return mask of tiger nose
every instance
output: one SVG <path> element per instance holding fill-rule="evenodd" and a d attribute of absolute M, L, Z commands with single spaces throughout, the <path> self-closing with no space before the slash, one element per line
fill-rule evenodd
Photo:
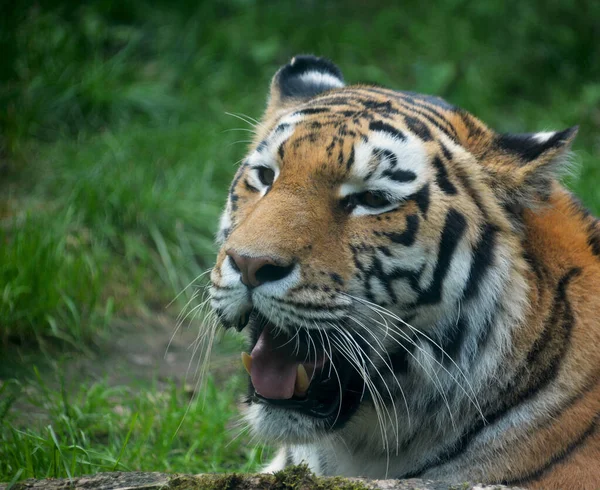
<path fill-rule="evenodd" d="M 284 278 L 290 274 L 294 267 L 293 263 L 286 264 L 279 260 L 273 257 L 267 256 L 252 257 L 239 254 L 232 249 L 225 251 L 231 261 L 232 267 L 240 273 L 242 283 L 251 288 L 257 287 L 264 283 L 277 281 Z"/>

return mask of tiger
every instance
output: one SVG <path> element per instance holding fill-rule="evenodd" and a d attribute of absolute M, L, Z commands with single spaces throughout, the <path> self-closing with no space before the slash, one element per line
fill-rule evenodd
<path fill-rule="evenodd" d="M 254 126 L 255 136 L 231 183 L 217 232 L 218 254 L 210 276 L 210 304 L 222 327 L 246 332 L 249 348 L 241 357 L 248 374 L 248 392 L 243 395 L 244 419 L 255 439 L 278 446 L 276 454 L 264 472 L 275 472 L 303 462 L 317 475 L 401 479 L 410 478 L 511 485 L 547 489 L 600 489 L 600 224 L 560 182 L 573 161 L 571 146 L 579 128 L 521 134 L 495 132 L 472 114 L 438 97 L 366 84 L 347 85 L 339 68 L 327 58 L 298 54 L 272 77 L 265 114 Z"/>

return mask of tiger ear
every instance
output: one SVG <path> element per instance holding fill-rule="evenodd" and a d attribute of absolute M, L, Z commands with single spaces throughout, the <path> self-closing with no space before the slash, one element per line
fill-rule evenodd
<path fill-rule="evenodd" d="M 275 111 L 299 103 L 323 92 L 345 86 L 343 76 L 339 68 L 329 60 L 309 55 L 297 55 L 289 63 L 278 70 L 271 82 L 270 95 L 267 111 Z"/>
<path fill-rule="evenodd" d="M 492 181 L 491 183 L 500 199 L 507 205 L 530 206 L 541 200 L 545 200 L 551 192 L 552 182 L 556 180 L 569 171 L 569 163 L 570 147 L 577 134 L 578 125 L 562 131 L 519 134 L 497 134 L 492 138 L 490 151 L 488 151 L 483 163 L 488 171 Z"/>

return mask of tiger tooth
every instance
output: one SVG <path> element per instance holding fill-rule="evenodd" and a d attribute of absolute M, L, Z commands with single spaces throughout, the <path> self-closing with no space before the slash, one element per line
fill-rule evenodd
<path fill-rule="evenodd" d="M 251 355 L 247 354 L 246 352 L 242 352 L 241 355 L 242 363 L 245 369 L 250 376 L 251 374 L 252 359 Z"/>
<path fill-rule="evenodd" d="M 297 375 L 295 383 L 294 395 L 301 397 L 305 396 L 308 390 L 310 382 L 305 368 L 303 364 L 299 364 L 297 368 Z"/>

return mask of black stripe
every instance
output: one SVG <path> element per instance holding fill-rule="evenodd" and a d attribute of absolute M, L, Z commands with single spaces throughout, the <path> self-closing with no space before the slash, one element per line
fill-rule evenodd
<path fill-rule="evenodd" d="M 376 235 L 382 234 L 391 240 L 392 242 L 406 246 L 412 246 L 415 242 L 417 233 L 419 229 L 419 219 L 417 215 L 412 214 L 406 216 L 406 226 L 404 232 L 377 232 Z"/>
<path fill-rule="evenodd" d="M 369 125 L 369 130 L 374 131 L 381 131 L 389 133 L 393 136 L 403 141 L 406 139 L 405 135 L 398 129 L 382 121 L 372 121 Z"/>
<path fill-rule="evenodd" d="M 341 286 L 344 286 L 344 281 L 340 275 L 336 273 L 330 273 L 329 275 L 332 280 L 336 283 Z"/>
<path fill-rule="evenodd" d="M 434 271 L 432 283 L 426 291 L 421 292 L 417 301 L 417 305 L 427 304 L 431 304 L 439 302 L 441 298 L 444 281 L 450 267 L 452 259 L 459 242 L 466 230 L 467 226 L 467 222 L 464 216 L 457 211 L 451 208 L 447 213 L 445 222 L 440 241 L 436 267 Z"/>
<path fill-rule="evenodd" d="M 236 212 L 238 210 L 238 206 L 237 201 L 238 203 L 239 198 L 238 194 L 236 192 L 232 192 L 229 197 L 230 202 L 231 204 L 231 208 L 232 212 Z"/>
<path fill-rule="evenodd" d="M 260 153 L 261 152 L 267 147 L 267 142 L 266 140 L 262 140 L 257 146 L 256 151 Z"/>
<path fill-rule="evenodd" d="M 288 123 L 281 123 L 275 128 L 274 133 L 277 133 L 282 132 L 286 129 L 290 127 L 290 124 Z"/>
<path fill-rule="evenodd" d="M 450 195 L 457 195 L 457 190 L 453 183 L 449 180 L 447 170 L 440 157 L 437 154 L 432 161 L 432 163 L 436 170 L 436 182 L 438 186 L 445 194 Z"/>
<path fill-rule="evenodd" d="M 451 152 L 444 144 L 440 143 L 440 147 L 444 156 L 447 161 L 452 161 L 453 157 L 453 155 Z"/>
<path fill-rule="evenodd" d="M 463 293 L 463 298 L 467 300 L 471 299 L 479 290 L 482 279 L 489 268 L 492 264 L 494 258 L 493 254 L 496 242 L 496 238 L 498 231 L 497 227 L 488 222 L 482 229 L 479 240 L 473 252 L 473 260 L 471 266 L 467 283 Z"/>
<path fill-rule="evenodd" d="M 231 211 L 236 212 L 238 208 L 237 202 L 239 198 L 235 190 L 249 163 L 244 162 L 239 168 L 234 177 L 229 189 L 229 199 L 231 203 Z"/>
<path fill-rule="evenodd" d="M 387 280 L 393 281 L 399 279 L 407 279 L 412 289 L 416 291 L 419 287 L 419 281 L 425 268 L 423 265 L 418 271 L 408 269 L 396 268 L 392 269 L 386 276 Z"/>
<path fill-rule="evenodd" d="M 387 116 L 391 114 L 393 115 L 398 114 L 398 109 L 393 108 L 390 100 L 383 102 L 368 99 L 361 102 L 367 109 L 375 111 L 379 114 Z"/>
<path fill-rule="evenodd" d="M 384 149 L 376 148 L 373 150 L 375 155 L 379 155 L 382 162 L 384 158 L 385 159 L 389 160 L 390 164 L 390 168 L 394 168 L 397 164 L 398 162 L 397 155 L 393 152 L 387 149 Z"/>
<path fill-rule="evenodd" d="M 339 165 L 342 165 L 344 161 L 344 155 L 342 147 L 340 147 L 338 155 L 338 159 L 337 160 Z"/>
<path fill-rule="evenodd" d="M 416 118 L 409 116 L 405 116 L 404 120 L 408 128 L 422 140 L 426 142 L 433 140 L 431 133 L 429 129 L 423 122 Z"/>
<path fill-rule="evenodd" d="M 380 246 L 376 248 L 379 251 L 384 255 L 388 257 L 390 257 L 392 254 L 388 246 Z"/>
<path fill-rule="evenodd" d="M 298 111 L 297 111 L 292 115 L 307 115 L 318 114 L 326 112 L 330 112 L 330 109 L 326 107 L 312 107 L 310 108 L 302 109 Z"/>
<path fill-rule="evenodd" d="M 502 484 L 510 486 L 526 484 L 543 477 L 551 468 L 567 459 L 569 457 L 588 440 L 588 438 L 594 434 L 598 427 L 600 416 L 597 415 L 587 429 L 574 440 L 565 448 L 560 451 L 542 466 L 536 470 L 524 476 L 513 479 L 501 481 Z"/>
<path fill-rule="evenodd" d="M 403 338 L 397 339 L 398 344 L 394 343 L 394 348 L 389 350 L 389 359 L 390 365 L 394 373 L 405 374 L 407 373 L 409 366 L 409 362 L 414 352 L 415 347 L 413 343 Z"/>
<path fill-rule="evenodd" d="M 448 123 L 447 124 L 450 130 L 436 121 L 436 120 L 427 114 L 417 109 L 407 107 L 407 109 L 412 111 L 417 114 L 421 115 L 423 117 L 432 124 L 439 130 L 443 132 L 447 137 L 454 141 L 458 141 L 458 136 L 455 129 Z"/>
<path fill-rule="evenodd" d="M 283 142 L 280 145 L 278 149 L 278 153 L 280 160 L 283 160 L 285 151 L 284 146 L 287 141 L 287 140 Z"/>
<path fill-rule="evenodd" d="M 468 136 L 469 139 L 474 138 L 481 136 L 484 132 L 482 128 L 476 124 L 476 120 L 471 114 L 464 110 L 460 109 L 457 112 L 463 122 L 469 133 Z"/>
<path fill-rule="evenodd" d="M 587 218 L 592 220 L 591 221 L 588 227 L 588 245 L 595 256 L 600 258 L 600 228 L 596 219 L 592 218 Z"/>
<path fill-rule="evenodd" d="M 229 227 L 225 228 L 221 231 L 222 236 L 226 239 L 230 236 L 231 232 L 231 228 Z"/>
<path fill-rule="evenodd" d="M 248 180 L 245 180 L 244 183 L 245 189 L 250 192 L 257 193 L 255 192 L 259 192 L 259 189 L 256 188 L 250 184 Z"/>
<path fill-rule="evenodd" d="M 424 219 L 426 219 L 430 203 L 430 193 L 429 184 L 425 184 L 422 188 L 412 195 L 407 198 L 410 200 L 414 200 L 423 215 Z"/>
<path fill-rule="evenodd" d="M 543 287 L 540 283 L 544 282 L 546 273 L 542 265 L 539 260 L 532 251 L 528 250 L 526 241 L 523 241 L 521 244 L 524 250 L 523 257 L 534 273 L 536 277 L 537 284 L 539 290 Z"/>
<path fill-rule="evenodd" d="M 369 269 L 367 279 L 369 282 L 372 277 L 376 277 L 384 286 L 392 303 L 397 303 L 397 299 L 393 285 L 393 281 L 400 279 L 407 279 L 410 285 L 414 290 L 418 290 L 418 282 L 424 268 L 417 271 L 399 268 L 392 269 L 389 273 L 385 273 L 383 270 L 382 264 L 379 258 L 375 257 L 373 260 L 373 266 Z M 384 306 L 380 301 L 380 306 Z"/>
<path fill-rule="evenodd" d="M 346 167 L 348 171 L 350 170 L 354 163 L 355 159 L 355 153 L 354 146 L 352 146 L 350 154 L 348 159 L 346 163 Z"/>
<path fill-rule="evenodd" d="M 471 184 L 471 180 L 468 174 L 460 166 L 456 165 L 453 168 L 454 172 L 460 183 L 463 188 L 471 198 L 486 220 L 488 216 L 487 211 L 479 194 Z"/>
<path fill-rule="evenodd" d="M 373 277 L 379 280 L 384 287 L 390 299 L 390 303 L 396 303 L 397 299 L 396 300 L 395 292 L 392 286 L 392 282 L 388 276 L 384 273 L 383 268 L 381 261 L 376 255 L 373 259 L 372 265 L 369 276 L 367 281 L 370 281 Z M 381 300 L 378 305 L 383 306 Z"/>
<path fill-rule="evenodd" d="M 400 169 L 392 170 L 387 169 L 382 172 L 382 176 L 387 177 L 391 180 L 401 183 L 411 182 L 415 180 L 417 176 L 414 172 L 407 170 Z"/>
<path fill-rule="evenodd" d="M 353 259 L 354 264 L 356 268 L 357 269 L 362 272 L 365 272 L 365 268 L 361 261 L 360 261 L 358 255 L 359 257 L 360 250 L 357 246 L 351 245 L 350 244 L 350 249 L 352 253 Z"/>

